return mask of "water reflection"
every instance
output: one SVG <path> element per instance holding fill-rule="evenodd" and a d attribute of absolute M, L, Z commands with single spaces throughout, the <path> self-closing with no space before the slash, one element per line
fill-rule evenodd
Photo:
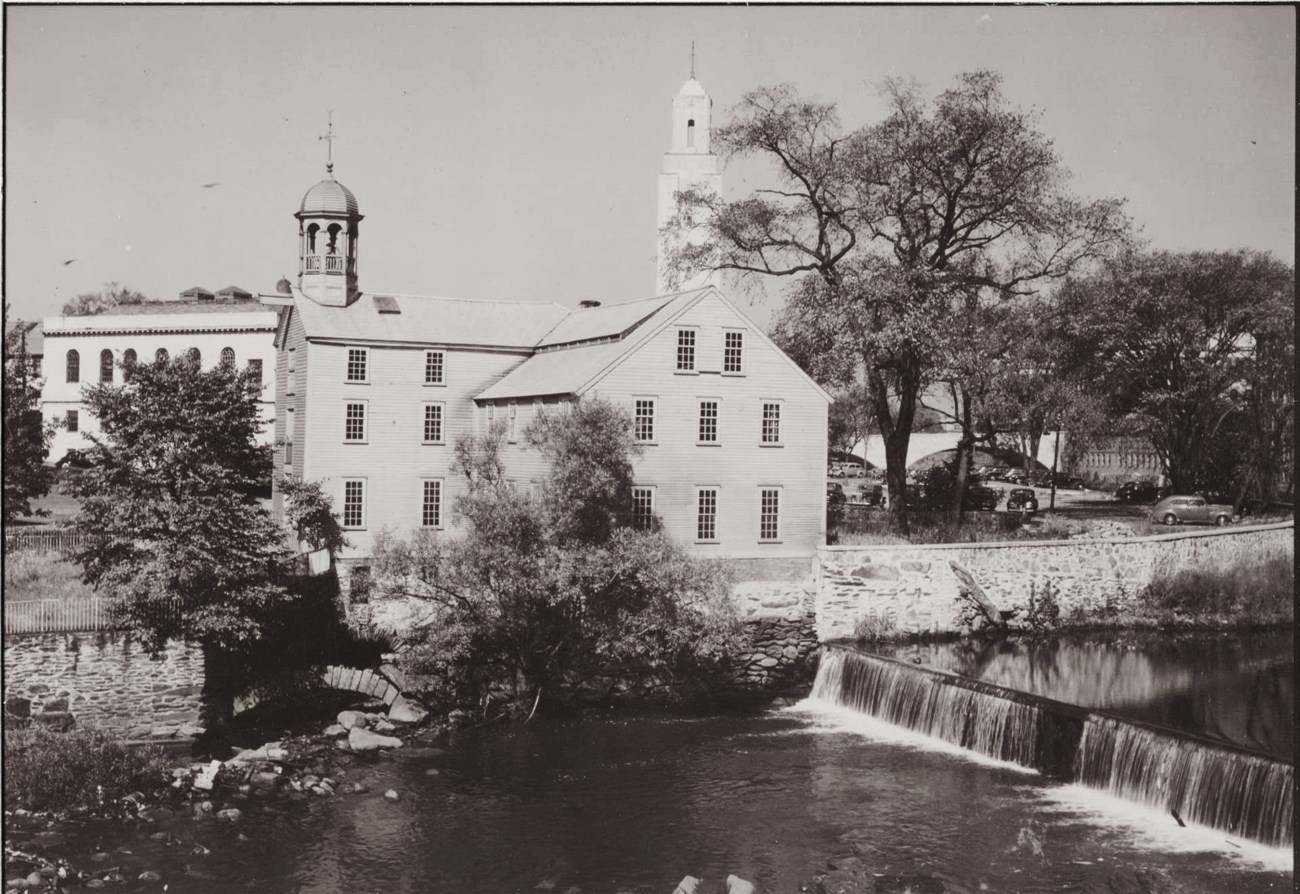
<path fill-rule="evenodd" d="M 880 647 L 873 651 L 1010 688 L 1200 734 L 1292 761 L 1295 756 L 1294 632 L 1289 631 L 1224 634 L 1181 634 L 1134 632 L 1040 638 L 973 639 L 948 643 Z"/>

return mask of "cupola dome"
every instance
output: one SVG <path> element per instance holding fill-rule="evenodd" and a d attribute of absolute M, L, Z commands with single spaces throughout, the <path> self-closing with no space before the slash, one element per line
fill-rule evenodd
<path fill-rule="evenodd" d="M 357 215 L 359 211 L 357 200 L 351 191 L 333 178 L 332 174 L 310 188 L 304 196 L 300 208 L 299 214 L 330 214 Z"/>

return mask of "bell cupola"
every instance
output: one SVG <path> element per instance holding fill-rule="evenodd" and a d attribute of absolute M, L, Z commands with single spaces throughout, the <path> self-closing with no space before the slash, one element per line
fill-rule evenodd
<path fill-rule="evenodd" d="M 326 165 L 327 177 L 312 187 L 304 196 L 299 211 L 294 215 L 300 222 L 300 258 L 298 286 L 305 295 L 320 304 L 330 306 L 348 306 L 359 296 L 357 273 L 357 255 L 360 215 L 357 201 L 352 192 L 334 179 L 332 158 Z M 332 134 L 321 139 L 332 139 Z"/>
<path fill-rule="evenodd" d="M 710 150 L 710 136 L 712 100 L 695 76 L 693 44 L 690 76 L 672 100 L 672 128 L 670 148 L 664 156 L 658 184 L 658 225 L 657 294 L 694 288 L 713 282 L 714 275 L 705 271 L 676 276 L 670 268 L 670 254 L 683 243 L 701 243 L 707 238 L 706 228 L 700 222 L 690 230 L 671 234 L 665 233 L 665 227 L 678 212 L 677 193 L 689 190 L 721 196 L 722 176 L 719 157 Z"/>

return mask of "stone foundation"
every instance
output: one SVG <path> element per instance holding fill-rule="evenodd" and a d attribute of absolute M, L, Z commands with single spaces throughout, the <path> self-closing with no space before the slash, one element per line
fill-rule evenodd
<path fill-rule="evenodd" d="M 6 704 L 15 699 L 29 699 L 34 713 L 51 702 L 64 702 L 77 725 L 96 726 L 131 740 L 189 738 L 199 733 L 201 694 L 204 678 L 204 659 L 200 646 L 172 641 L 159 655 L 151 655 L 129 632 L 9 635 L 4 638 L 3 666 Z"/>
<path fill-rule="evenodd" d="M 948 633 L 960 630 L 958 581 L 949 564 L 955 561 L 967 569 L 999 610 L 1025 607 L 1032 593 L 1038 595 L 1050 588 L 1065 618 L 1076 610 L 1092 613 L 1102 607 L 1125 608 L 1156 576 L 1202 565 L 1222 565 L 1272 554 L 1294 555 L 1294 522 L 1271 525 L 1186 531 L 1156 537 L 947 545 L 889 545 L 858 547 L 829 546 L 819 549 L 815 594 L 816 634 L 822 641 L 850 638 L 863 621 L 885 633 Z"/>

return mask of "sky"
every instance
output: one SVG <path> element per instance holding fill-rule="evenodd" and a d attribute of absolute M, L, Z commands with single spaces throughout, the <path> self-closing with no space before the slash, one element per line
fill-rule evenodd
<path fill-rule="evenodd" d="M 656 178 L 669 143 L 671 99 L 689 74 L 691 42 L 696 46 L 696 74 L 713 98 L 715 125 L 754 86 L 790 82 L 808 97 L 837 102 L 846 129 L 869 124 L 885 115 L 878 87 L 885 77 L 915 78 L 933 95 L 962 72 L 984 67 L 999 71 L 1012 104 L 1038 110 L 1080 196 L 1120 196 L 1152 247 L 1173 250 L 1255 248 L 1294 262 L 1296 14 L 1290 7 L 1202 6 L 1120 7 L 586 7 L 10 6 L 5 9 L 4 290 L 16 317 L 54 316 L 67 299 L 114 281 L 163 299 L 196 285 L 273 292 L 277 279 L 297 273 L 297 209 L 304 193 L 325 174 L 327 116 L 333 112 L 335 177 L 355 193 L 365 218 L 358 250 L 362 290 L 576 304 L 587 297 L 609 303 L 649 297 L 655 282 Z M 764 180 L 763 169 L 738 163 L 724 174 L 724 195 L 734 199 Z M 776 288 L 752 297 L 748 312 L 765 326 L 780 298 Z"/>

